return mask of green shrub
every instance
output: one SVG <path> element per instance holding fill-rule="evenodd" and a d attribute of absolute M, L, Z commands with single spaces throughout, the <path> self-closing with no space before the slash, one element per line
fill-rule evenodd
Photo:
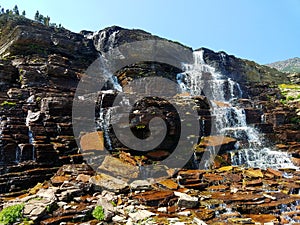
<path fill-rule="evenodd" d="M 292 96 L 288 96 L 287 99 L 289 101 L 293 101 L 295 98 Z"/>
<path fill-rule="evenodd" d="M 282 91 L 281 94 L 286 97 L 287 95 L 287 91 Z"/>
<path fill-rule="evenodd" d="M 37 96 L 39 97 L 36 97 L 36 102 L 40 102 L 41 101 L 41 97 Z"/>
<path fill-rule="evenodd" d="M 0 224 L 2 225 L 2 224 L 4 225 L 16 222 L 17 220 L 22 218 L 22 211 L 24 207 L 24 204 L 16 204 L 18 205 L 14 205 L 4 208 L 0 213 Z"/>
<path fill-rule="evenodd" d="M 280 103 L 285 104 L 287 103 L 287 100 L 283 99 L 280 99 Z"/>
<path fill-rule="evenodd" d="M 53 204 L 46 206 L 46 212 L 50 214 L 51 214 L 60 207 L 55 203 L 56 204 Z"/>
<path fill-rule="evenodd" d="M 93 217 L 100 221 L 104 220 L 105 216 L 104 211 L 102 206 L 96 206 L 92 213 Z"/>
<path fill-rule="evenodd" d="M 146 127 L 146 125 L 142 124 L 138 125 L 136 125 L 136 129 L 145 129 Z"/>
<path fill-rule="evenodd" d="M 290 122 L 293 123 L 297 124 L 300 123 L 300 118 L 298 117 L 294 117 L 290 119 Z"/>
<path fill-rule="evenodd" d="M 5 101 L 1 103 L 0 106 L 3 106 L 1 107 L 6 106 L 11 107 L 16 106 L 16 103 L 15 102 L 11 102 Z"/>

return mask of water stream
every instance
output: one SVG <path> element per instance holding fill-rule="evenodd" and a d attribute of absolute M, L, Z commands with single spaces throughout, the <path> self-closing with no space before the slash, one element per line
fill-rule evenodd
<path fill-rule="evenodd" d="M 177 81 L 181 88 L 182 92 L 188 92 L 192 96 L 205 95 L 210 101 L 211 111 L 211 115 L 213 119 L 213 125 L 211 131 L 211 135 L 226 136 L 237 139 L 236 149 L 232 149 L 231 154 L 231 160 L 233 165 L 243 165 L 247 167 L 258 167 L 264 169 L 269 167 L 277 169 L 282 168 L 296 168 L 290 160 L 290 156 L 286 153 L 277 151 L 273 146 L 269 147 L 264 141 L 265 139 L 264 134 L 261 133 L 252 126 L 247 124 L 245 110 L 237 104 L 237 99 L 241 98 L 243 94 L 239 84 L 230 78 L 218 72 L 212 67 L 206 64 L 203 58 L 203 50 L 194 51 L 194 62 L 191 64 L 183 64 L 183 73 L 177 74 Z M 109 135 L 109 130 L 111 115 L 111 109 L 107 108 L 102 108 L 102 100 L 106 94 L 103 91 L 101 98 L 98 124 L 100 128 L 104 133 L 106 144 L 111 151 L 113 147 Z M 110 82 L 113 84 L 113 89 L 117 91 L 123 91 L 113 74 L 108 74 Z M 262 122 L 264 121 L 264 116 L 261 116 Z"/>
<path fill-rule="evenodd" d="M 255 128 L 247 124 L 246 119 L 245 110 L 236 104 L 236 100 L 242 97 L 242 91 L 238 83 L 220 73 L 216 72 L 214 68 L 206 64 L 203 58 L 203 50 L 194 51 L 194 64 L 183 64 L 184 72 L 177 75 L 177 80 L 183 92 L 188 92 L 193 96 L 204 95 L 210 100 L 211 108 L 211 114 L 214 119 L 212 128 L 211 135 L 229 136 L 238 140 L 235 151 L 231 153 L 233 165 L 244 165 L 247 167 L 258 167 L 264 169 L 268 167 L 275 168 L 295 168 L 287 153 L 280 152 L 266 146 L 264 135 L 256 130 Z"/>

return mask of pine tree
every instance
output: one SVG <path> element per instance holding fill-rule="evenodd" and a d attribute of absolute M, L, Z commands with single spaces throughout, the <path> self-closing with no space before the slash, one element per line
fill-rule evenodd
<path fill-rule="evenodd" d="M 44 23 L 44 16 L 41 14 L 40 13 L 37 21 L 41 23 Z"/>
<path fill-rule="evenodd" d="M 22 16 L 24 16 L 25 18 L 26 14 L 25 9 L 24 11 L 23 9 Z"/>
<path fill-rule="evenodd" d="M 39 21 L 39 17 L 40 15 L 38 10 L 37 10 L 35 15 L 34 20 Z"/>
<path fill-rule="evenodd" d="M 13 9 L 13 13 L 17 15 L 19 15 L 19 13 L 18 6 L 16 4 Z"/>
<path fill-rule="evenodd" d="M 49 26 L 50 22 L 50 18 L 48 15 L 47 17 L 43 17 L 43 21 L 44 25 Z"/>
<path fill-rule="evenodd" d="M 1 14 L 5 14 L 5 9 L 3 7 L 1 10 Z"/>

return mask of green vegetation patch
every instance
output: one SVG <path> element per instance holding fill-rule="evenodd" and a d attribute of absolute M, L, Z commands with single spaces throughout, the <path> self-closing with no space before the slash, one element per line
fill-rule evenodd
<path fill-rule="evenodd" d="M 92 213 L 93 217 L 100 221 L 103 221 L 105 219 L 105 215 L 104 210 L 102 206 L 96 206 Z"/>
<path fill-rule="evenodd" d="M 14 102 L 5 101 L 1 103 L 0 106 L 5 107 L 3 106 L 11 107 L 16 106 L 16 103 Z"/>
<path fill-rule="evenodd" d="M 142 124 L 138 125 L 136 125 L 136 129 L 145 129 L 146 127 L 146 125 Z"/>
<path fill-rule="evenodd" d="M 294 117 L 290 119 L 290 122 L 296 124 L 300 124 L 300 117 Z"/>
<path fill-rule="evenodd" d="M 284 105 L 285 104 L 289 102 L 296 101 L 300 101 L 300 85 L 298 84 L 280 84 L 278 86 L 281 92 L 282 96 L 284 96 L 283 100 L 282 98 L 281 101 Z"/>
<path fill-rule="evenodd" d="M 14 205 L 4 208 L 0 213 L 0 225 L 4 225 L 14 223 L 21 219 L 22 219 L 23 213 L 22 213 L 24 206 L 24 204 L 16 204 L 18 205 Z"/>
<path fill-rule="evenodd" d="M 300 90 L 300 85 L 298 84 L 280 84 L 279 87 L 281 89 L 287 89 Z"/>

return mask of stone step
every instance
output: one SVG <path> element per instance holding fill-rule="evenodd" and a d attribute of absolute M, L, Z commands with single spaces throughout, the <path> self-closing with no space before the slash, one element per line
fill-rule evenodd
<path fill-rule="evenodd" d="M 28 170 L 17 172 L 12 172 L 0 175 L 0 193 L 13 192 L 18 191 L 32 187 L 36 184 L 36 183 L 46 181 L 44 180 L 50 179 L 53 175 L 58 169 L 57 167 L 52 167 L 54 168 L 36 168 Z M 17 169 L 21 170 L 21 167 Z"/>
<path fill-rule="evenodd" d="M 150 206 L 164 206 L 168 204 L 169 200 L 175 197 L 174 192 L 172 191 L 166 190 L 164 191 L 147 191 L 143 193 L 137 194 L 132 196 L 133 199 L 137 200 L 141 203 Z"/>

